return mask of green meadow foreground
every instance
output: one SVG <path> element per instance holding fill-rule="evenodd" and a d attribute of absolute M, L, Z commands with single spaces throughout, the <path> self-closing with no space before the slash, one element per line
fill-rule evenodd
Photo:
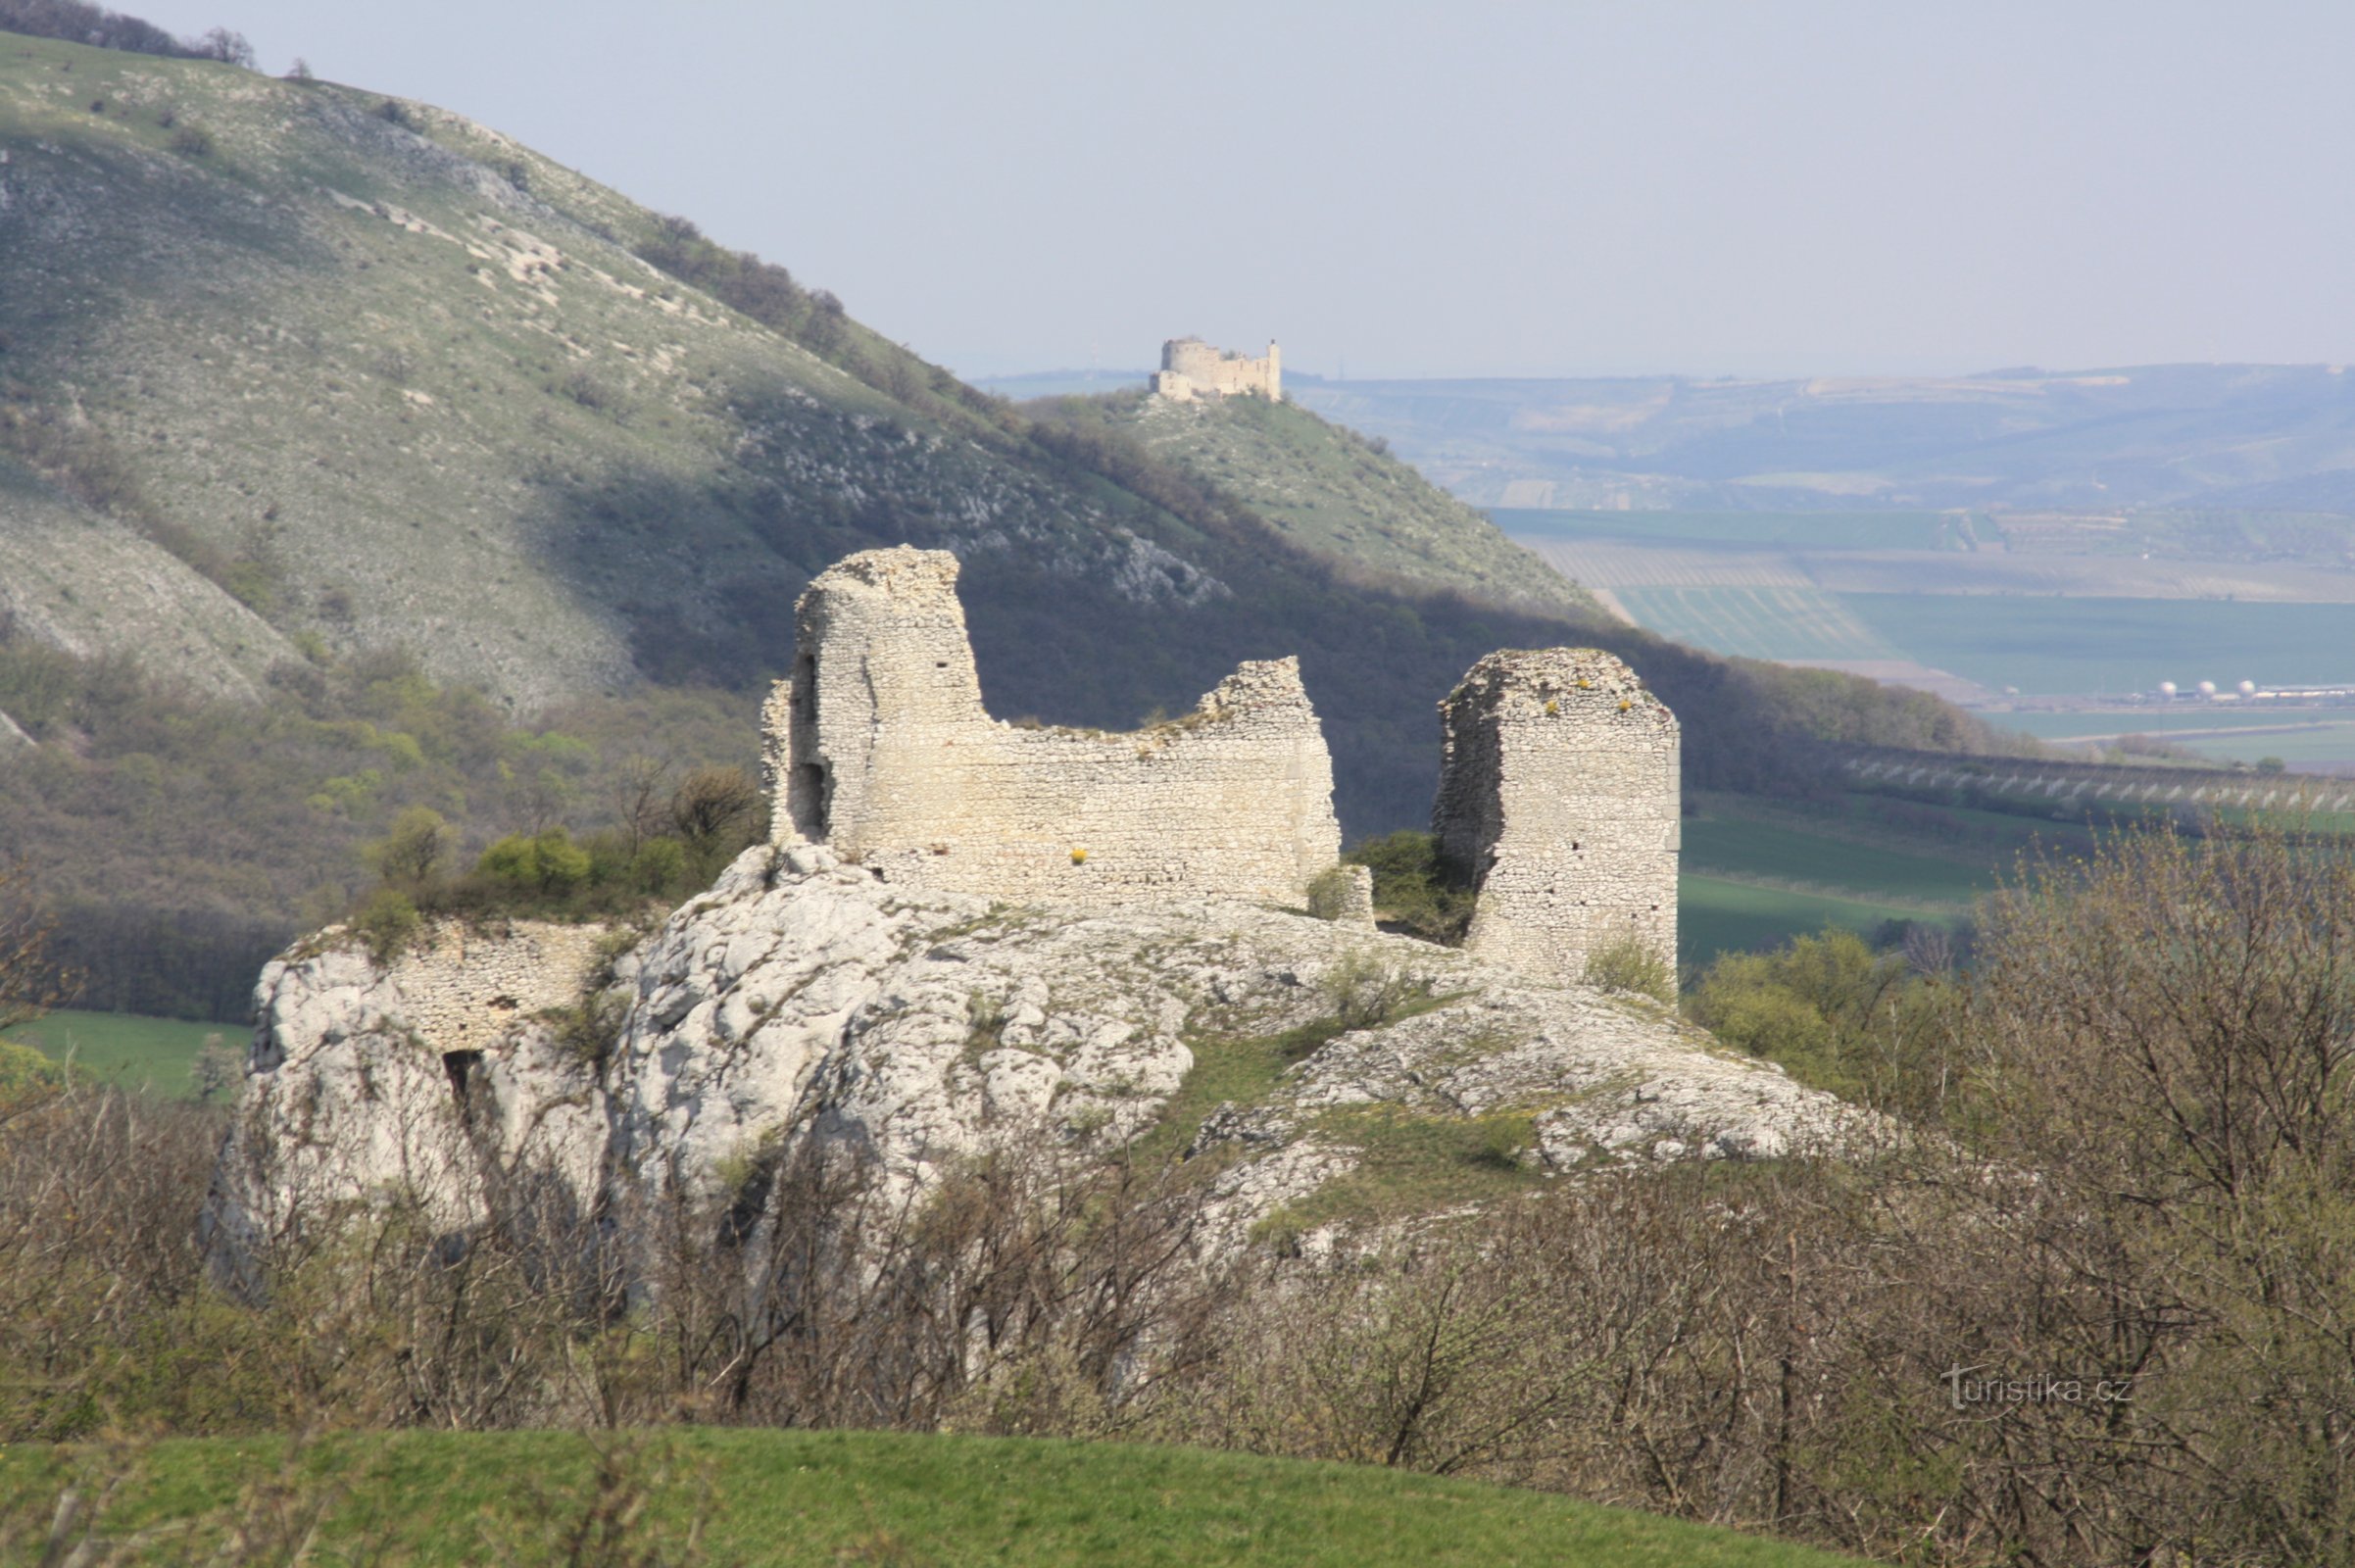
<path fill-rule="evenodd" d="M 1063 1441 L 869 1433 L 700 1428 L 646 1434 L 405 1432 L 326 1440 L 292 1457 L 283 1439 L 178 1441 L 154 1446 L 130 1461 L 133 1477 L 97 1525 L 102 1538 L 160 1529 L 142 1561 L 202 1560 L 237 1523 L 260 1535 L 282 1523 L 298 1539 L 317 1506 L 326 1504 L 320 1559 L 415 1564 L 589 1560 L 561 1553 L 585 1519 L 644 1504 L 623 1538 L 634 1550 L 606 1560 L 760 1564 L 1411 1564 L 1546 1565 L 1558 1568 L 1808 1568 L 1859 1560 L 1559 1496 L 1374 1467 L 1284 1460 L 1232 1452 Z M 47 1533 L 62 1481 L 123 1459 L 104 1450 L 17 1447 L 0 1454 L 0 1504 L 17 1535 L 0 1534 L 0 1549 L 13 1561 Z"/>

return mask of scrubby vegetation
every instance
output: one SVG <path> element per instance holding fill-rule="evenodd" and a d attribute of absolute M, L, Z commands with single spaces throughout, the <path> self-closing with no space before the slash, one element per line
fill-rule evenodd
<path fill-rule="evenodd" d="M 1363 865 L 1371 870 L 1376 917 L 1404 933 L 1448 946 L 1462 943 L 1475 908 L 1476 895 L 1442 860 L 1437 834 L 1411 829 L 1401 829 L 1352 846 L 1344 856 L 1345 863 Z"/>
<path fill-rule="evenodd" d="M 914 1208 L 881 1194 L 852 1157 L 802 1145 L 764 1152 L 736 1193 L 639 1217 L 656 1291 L 623 1303 L 603 1221 L 543 1206 L 527 1181 L 457 1248 L 396 1193 L 349 1224 L 272 1243 L 264 1300 L 220 1294 L 192 1230 L 221 1114 L 32 1077 L 10 1090 L 0 1129 L 0 1443 L 84 1442 L 111 1430 L 230 1435 L 340 1428 L 650 1427 L 675 1422 L 1161 1441 L 1495 1480 L 1763 1531 L 1881 1557 L 1935 1564 L 2330 1563 L 2355 1557 L 2355 1476 L 2339 1438 L 2355 1406 L 2355 858 L 2344 843 L 2264 828 L 2195 840 L 2157 832 L 2106 841 L 2090 861 L 2039 865 L 1988 907 L 1973 970 L 1877 955 L 1842 936 L 1715 967 L 1690 998 L 1730 1039 L 1890 1112 L 1891 1138 L 1848 1161 L 1713 1164 L 1544 1182 L 1526 1175 L 1509 1114 L 1463 1130 L 1450 1157 L 1486 1201 L 1443 1221 L 1356 1229 L 1332 1250 L 1192 1265 L 1210 1174 L 1156 1135 L 1124 1157 L 1012 1147 L 968 1159 Z M 1283 1064 L 1263 1041 L 1227 1062 L 1207 1042 L 1174 1117 L 1197 1116 Z M 1357 1128 L 1370 1157 L 1405 1148 L 1417 1127 Z M 62 1478 L 15 1468 L 47 1521 Z M 1339 1004 L 1413 1005 L 1370 976 Z M 776 1244 L 747 1278 L 753 1218 Z M 72 1455 L 102 1479 L 114 1449 Z"/>
<path fill-rule="evenodd" d="M 375 885 L 424 910 L 589 914 L 651 899 L 679 900 L 759 830 L 758 801 L 741 764 L 758 741 L 752 704 L 709 694 L 646 694 L 573 704 L 530 725 L 516 725 L 477 691 L 435 685 L 401 656 L 285 668 L 263 703 L 199 699 L 147 676 L 123 658 L 80 660 L 21 639 L 0 642 L 0 706 L 44 745 L 0 758 L 0 851 L 24 858 L 17 892 L 50 911 L 53 960 L 76 977 L 79 1004 L 104 1010 L 240 1022 L 261 964 L 298 933 L 368 906 L 371 922 L 397 920 L 398 906 L 370 893 Z M 588 858 L 576 877 L 510 850 L 481 865 L 494 843 L 512 837 Z"/>

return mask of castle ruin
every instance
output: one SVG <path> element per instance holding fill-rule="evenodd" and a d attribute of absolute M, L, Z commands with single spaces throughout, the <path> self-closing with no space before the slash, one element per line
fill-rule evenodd
<path fill-rule="evenodd" d="M 1150 378 L 1153 394 L 1178 403 L 1236 395 L 1256 395 L 1275 403 L 1282 401 L 1280 350 L 1271 339 L 1265 358 L 1251 359 L 1231 351 L 1223 351 L 1193 336 L 1164 342 L 1160 369 Z"/>
<path fill-rule="evenodd" d="M 795 669 L 764 708 L 764 767 L 775 803 L 775 842 L 824 844 L 884 881 L 1017 901 L 1101 906 L 1161 899 L 1228 899 L 1299 907 L 1339 858 L 1330 757 L 1294 659 L 1244 663 L 1181 718 L 1128 733 L 1005 724 L 985 712 L 951 554 L 902 547 L 852 555 L 812 580 L 797 606 Z M 1467 947 L 1545 978 L 1579 982 L 1590 953 L 1631 935 L 1674 964 L 1680 803 L 1678 722 L 1624 662 L 1595 649 L 1555 649 L 1489 655 L 1441 705 L 1446 748 L 1434 822 L 1444 859 L 1479 892 Z M 1351 867 L 1342 904 L 1367 919 L 1364 873 Z"/>
<path fill-rule="evenodd" d="M 796 668 L 765 709 L 766 768 L 783 808 L 774 815 L 779 842 L 821 842 L 891 882 L 1020 900 L 1103 906 L 1150 898 L 1225 898 L 1297 906 L 1306 902 L 1308 882 L 1339 861 L 1330 759 L 1293 659 L 1245 663 L 1181 718 L 1132 733 L 1014 726 L 988 717 L 956 587 L 958 564 L 954 555 L 903 547 L 852 555 L 814 579 L 798 604 Z"/>
<path fill-rule="evenodd" d="M 1677 875 L 1681 835 L 1680 734 L 1676 717 L 1621 660 L 1597 649 L 1503 651 L 1481 659 L 1441 706 L 1445 751 L 1433 823 L 1443 863 L 1478 891 L 1466 950 L 1557 979 L 1579 981 L 1589 956 L 1631 936 L 1675 967 L 1677 933 Z"/>

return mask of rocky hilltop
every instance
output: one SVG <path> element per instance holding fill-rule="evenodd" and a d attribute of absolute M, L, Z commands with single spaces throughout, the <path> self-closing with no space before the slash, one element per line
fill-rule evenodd
<path fill-rule="evenodd" d="M 583 1212 L 680 1195 L 725 1206 L 806 1140 L 826 1141 L 871 1160 L 880 1180 L 918 1184 L 995 1140 L 1148 1149 L 1213 1163 L 1227 1233 L 1237 1244 L 1273 1216 L 1304 1229 L 1450 1202 L 1563 1173 L 1667 1159 L 1772 1156 L 1823 1147 L 1848 1123 L 1844 1105 L 1727 1050 L 1649 1001 L 1540 981 L 1450 950 L 1280 909 L 1219 902 L 1101 910 L 1006 906 L 974 896 L 892 887 L 817 845 L 748 850 L 710 890 L 648 936 L 520 923 L 487 934 L 443 927 L 428 946 L 380 962 L 349 931 L 331 930 L 268 968 L 247 1086 L 217 1177 L 208 1219 L 234 1251 L 339 1204 L 405 1190 L 454 1232 L 477 1221 L 512 1183 L 554 1184 Z"/>

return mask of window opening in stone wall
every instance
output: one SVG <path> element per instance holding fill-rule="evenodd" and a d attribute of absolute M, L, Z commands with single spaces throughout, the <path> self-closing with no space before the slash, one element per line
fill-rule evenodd
<path fill-rule="evenodd" d="M 823 842 L 829 833 L 829 781 L 824 763 L 813 760 L 820 755 L 818 728 L 818 669 L 814 652 L 803 652 L 797 660 L 791 687 L 792 754 L 812 760 L 795 765 L 788 780 L 787 812 L 795 830 L 808 839 Z"/>
<path fill-rule="evenodd" d="M 463 1111 L 468 1106 L 471 1081 L 480 1068 L 483 1054 L 478 1051 L 463 1050 L 443 1054 L 442 1061 L 456 1101 Z"/>

